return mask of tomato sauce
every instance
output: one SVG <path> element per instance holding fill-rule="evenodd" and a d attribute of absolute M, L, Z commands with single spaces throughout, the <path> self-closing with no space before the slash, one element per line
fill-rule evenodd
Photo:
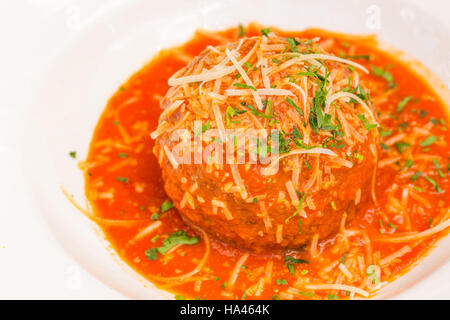
<path fill-rule="evenodd" d="M 122 259 L 141 275 L 160 287 L 176 294 L 179 299 L 344 299 L 351 296 L 348 290 L 311 290 L 305 284 L 342 282 L 365 290 L 373 294 L 365 285 L 372 275 L 366 268 L 371 264 L 379 264 L 386 257 L 407 246 L 405 253 L 387 265 L 382 266 L 377 281 L 386 283 L 401 275 L 430 249 L 443 232 L 411 242 L 379 242 L 380 238 L 427 230 L 448 218 L 450 181 L 448 171 L 450 152 L 445 107 L 423 79 L 419 78 L 405 65 L 377 49 L 374 41 L 360 41 L 354 38 L 313 29 L 300 32 L 286 32 L 275 30 L 278 35 L 305 38 L 320 37 L 329 52 L 352 59 L 372 71 L 369 75 L 361 74 L 361 79 L 369 89 L 379 113 L 382 139 L 382 153 L 379 161 L 393 159 L 391 163 L 378 167 L 376 188 L 377 206 L 371 200 L 361 204 L 355 219 L 349 222 L 345 229 L 360 230 L 345 246 L 337 236 L 321 243 L 319 257 L 311 257 L 308 249 L 299 256 L 310 263 L 294 264 L 294 274 L 289 270 L 282 256 L 275 254 L 250 254 L 241 268 L 233 288 L 229 286 L 230 275 L 236 263 L 245 252 L 210 238 L 211 251 L 202 270 L 191 277 L 178 282 L 156 281 L 151 275 L 170 277 L 184 274 L 194 269 L 204 255 L 206 246 L 201 236 L 196 245 L 183 245 L 156 260 L 147 259 L 145 251 L 160 246 L 169 235 L 179 230 L 185 230 L 189 236 L 199 236 L 198 231 L 188 228 L 174 208 L 161 213 L 160 206 L 168 199 L 164 191 L 159 165 L 153 153 L 154 141 L 148 136 L 157 126 L 161 111 L 159 102 L 169 88 L 167 81 L 172 74 L 188 63 L 179 54 L 191 57 L 197 55 L 208 45 L 219 45 L 224 38 L 230 41 L 238 39 L 238 28 L 233 28 L 221 32 L 199 33 L 178 48 L 162 50 L 146 65 L 129 79 L 110 99 L 97 125 L 84 166 L 87 197 L 96 215 L 102 218 L 136 222 L 125 227 L 100 225 L 108 240 Z M 352 280 L 343 278 L 336 263 L 345 263 L 346 255 L 355 253 L 354 263 L 347 266 L 349 270 L 356 270 Z M 154 221 L 161 221 L 162 225 L 149 235 L 130 242 L 141 230 Z M 415 133 L 417 143 L 400 144 L 405 138 L 391 144 L 393 137 L 401 137 L 402 132 L 407 137 Z M 261 31 L 254 24 L 245 29 L 246 36 L 259 35 Z M 401 111 L 397 112 L 402 100 L 411 96 Z M 389 72 L 390 76 L 376 71 L 372 66 Z M 406 155 L 414 162 L 405 162 Z M 408 191 L 407 203 L 402 204 Z M 364 244 L 370 239 L 370 248 Z M 419 170 L 422 175 L 414 179 Z M 431 177 L 434 184 L 424 177 Z M 269 262 L 273 263 L 270 274 Z M 364 259 L 356 258 L 359 253 Z"/>

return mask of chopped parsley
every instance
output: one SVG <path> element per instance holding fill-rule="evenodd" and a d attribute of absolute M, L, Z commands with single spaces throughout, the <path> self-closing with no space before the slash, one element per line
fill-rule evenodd
<path fill-rule="evenodd" d="M 239 115 L 240 114 L 247 112 L 246 110 L 240 110 L 234 107 L 228 106 L 225 113 L 226 117 L 226 125 L 227 127 L 230 126 L 231 122 L 231 118 Z"/>
<path fill-rule="evenodd" d="M 436 159 L 433 159 L 433 162 L 438 173 L 441 178 L 444 178 L 445 176 L 441 169 L 441 167 L 439 163 Z"/>
<path fill-rule="evenodd" d="M 342 58 L 347 59 L 351 59 L 358 60 L 360 59 L 368 61 L 370 60 L 370 55 L 348 55 L 343 52 L 340 52 L 339 55 Z"/>
<path fill-rule="evenodd" d="M 433 143 L 437 141 L 438 138 L 435 136 L 429 136 L 420 143 L 420 146 L 425 147 L 432 145 Z"/>
<path fill-rule="evenodd" d="M 287 280 L 285 279 L 276 279 L 277 286 L 278 285 L 283 285 L 288 284 Z"/>
<path fill-rule="evenodd" d="M 199 136 L 202 133 L 210 129 L 211 128 L 210 121 L 209 119 L 206 123 L 206 124 L 203 125 L 199 128 L 198 129 L 196 133 L 195 132 L 195 137 Z"/>
<path fill-rule="evenodd" d="M 160 212 L 163 213 L 169 210 L 174 207 L 174 205 L 171 201 L 167 200 L 164 202 L 163 202 L 160 208 Z"/>
<path fill-rule="evenodd" d="M 313 293 L 303 292 L 304 291 L 299 291 L 299 294 L 305 296 L 309 297 L 313 297 L 315 295 Z"/>
<path fill-rule="evenodd" d="M 239 24 L 238 29 L 238 35 L 239 39 L 240 37 L 244 37 L 245 35 L 245 30 L 242 24 Z"/>
<path fill-rule="evenodd" d="M 407 159 L 405 162 L 405 163 L 401 169 L 398 171 L 401 171 L 405 169 L 406 168 L 411 168 L 413 165 L 413 161 L 411 159 Z"/>
<path fill-rule="evenodd" d="M 245 102 L 241 102 L 241 106 L 242 105 L 250 109 L 250 112 L 256 116 L 261 117 L 268 119 L 273 119 L 273 116 L 269 115 L 266 114 L 259 111 L 254 107 L 248 104 L 245 104 Z"/>
<path fill-rule="evenodd" d="M 431 178 L 429 176 L 425 176 L 425 179 L 435 188 L 438 193 L 441 193 L 442 191 L 442 190 L 438 184 Z"/>
<path fill-rule="evenodd" d="M 233 86 L 240 88 L 244 88 L 254 90 L 252 91 L 256 91 L 256 88 L 252 86 L 245 84 L 238 83 L 234 83 Z"/>
<path fill-rule="evenodd" d="M 371 68 L 374 75 L 378 76 L 382 78 L 388 82 L 388 87 L 391 88 L 395 88 L 396 86 L 396 84 L 392 75 L 389 71 L 375 66 L 372 66 Z M 387 69 L 390 69 L 390 66 L 388 66 Z"/>
<path fill-rule="evenodd" d="M 345 261 L 346 257 L 348 253 L 348 251 L 345 253 L 344 253 L 340 260 L 341 263 L 343 264 Z"/>
<path fill-rule="evenodd" d="M 403 98 L 397 106 L 396 112 L 399 113 L 401 113 L 404 108 L 413 97 L 414 96 L 408 96 L 404 98 Z"/>
<path fill-rule="evenodd" d="M 380 228 L 379 230 L 380 234 L 384 234 L 385 232 L 385 231 L 382 219 L 380 219 L 379 222 Z"/>
<path fill-rule="evenodd" d="M 325 78 L 321 78 L 316 73 L 315 75 L 319 80 L 318 87 L 313 98 L 313 104 L 310 111 L 309 120 L 310 125 L 314 132 L 318 134 L 318 130 L 329 131 L 334 131 L 340 127 L 331 123 L 331 115 L 323 112 L 325 106 L 326 98 L 329 91 L 325 88 L 329 81 L 328 80 L 329 73 L 327 68 L 325 66 Z"/>
<path fill-rule="evenodd" d="M 337 210 L 336 206 L 334 202 L 335 201 L 331 201 L 331 206 L 333 210 Z"/>
<path fill-rule="evenodd" d="M 117 179 L 116 177 L 117 181 L 125 183 L 128 183 L 129 181 L 129 179 L 124 177 L 117 177 Z"/>
<path fill-rule="evenodd" d="M 389 145 L 388 147 L 385 143 L 381 142 L 380 144 L 382 149 L 385 150 L 390 150 Z"/>
<path fill-rule="evenodd" d="M 420 171 L 417 171 L 414 175 L 410 177 L 410 180 L 413 182 L 419 178 L 422 174 L 423 173 L 419 170 Z"/>
<path fill-rule="evenodd" d="M 169 237 L 164 240 L 162 246 L 150 249 L 145 252 L 146 257 L 150 260 L 153 261 L 157 259 L 157 253 L 163 255 L 169 250 L 175 246 L 180 244 L 189 245 L 193 245 L 198 243 L 198 237 L 189 237 L 184 230 L 179 230 L 169 235 Z"/>
<path fill-rule="evenodd" d="M 270 28 L 263 28 L 265 29 L 261 29 L 261 33 L 262 35 L 267 37 L 271 31 L 270 32 Z"/>
<path fill-rule="evenodd" d="M 369 277 L 374 285 L 378 285 L 379 284 L 379 280 L 376 274 L 375 269 L 373 265 L 369 265 L 367 268 L 366 272 Z"/>
<path fill-rule="evenodd" d="M 284 260 L 287 267 L 290 273 L 293 275 L 295 274 L 294 265 L 297 264 L 309 264 L 309 262 L 308 260 L 300 259 L 296 259 L 292 257 L 286 255 Z"/>
<path fill-rule="evenodd" d="M 411 146 L 410 144 L 406 142 L 401 141 L 394 144 L 394 145 L 400 153 L 403 153 L 405 149 Z"/>
<path fill-rule="evenodd" d="M 294 38 L 289 37 L 286 39 L 290 48 L 292 52 L 298 52 L 297 47 L 300 43 Z"/>
<path fill-rule="evenodd" d="M 118 158 L 128 158 L 128 155 L 125 153 L 119 153 L 118 156 Z"/>
<path fill-rule="evenodd" d="M 380 131 L 379 133 L 381 137 L 388 136 L 392 135 L 393 132 L 390 130 L 386 130 L 382 127 L 380 127 Z"/>
<path fill-rule="evenodd" d="M 287 96 L 286 97 L 286 102 L 292 106 L 293 107 L 294 107 L 297 112 L 301 115 L 303 115 L 303 111 L 296 105 L 294 101 Z"/>
<path fill-rule="evenodd" d="M 306 197 L 306 193 L 301 193 L 297 192 L 297 195 L 298 193 L 300 197 L 299 204 L 299 205 L 297 209 L 292 215 L 285 219 L 285 223 L 288 223 L 290 219 L 294 217 L 302 210 L 303 204 L 304 201 Z M 301 226 L 303 223 L 303 221 L 302 220 L 299 226 L 299 231 L 301 235 Z"/>
<path fill-rule="evenodd" d="M 365 128 L 369 131 L 377 127 L 378 125 L 374 123 L 370 123 L 365 117 L 365 116 L 361 114 L 362 115 L 357 115 L 357 116 L 362 122 Z"/>
<path fill-rule="evenodd" d="M 76 151 L 71 151 L 69 154 L 69 156 L 73 158 L 74 160 L 76 157 Z"/>
<path fill-rule="evenodd" d="M 299 234 L 302 234 L 302 229 L 301 228 L 303 224 L 303 221 L 300 217 L 298 227 Z"/>
<path fill-rule="evenodd" d="M 145 253 L 146 258 L 150 260 L 150 261 L 154 261 L 157 260 L 157 251 L 152 249 L 148 250 Z"/>

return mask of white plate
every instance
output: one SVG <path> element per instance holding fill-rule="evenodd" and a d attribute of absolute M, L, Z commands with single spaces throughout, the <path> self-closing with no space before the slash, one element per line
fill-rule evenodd
<path fill-rule="evenodd" d="M 181 43 L 189 38 L 197 28 L 220 29 L 252 21 L 288 29 L 298 30 L 308 27 L 317 27 L 351 33 L 377 33 L 381 39 L 411 54 L 431 68 L 445 83 L 450 84 L 450 32 L 433 18 L 409 3 L 401 1 L 352 1 L 275 1 L 271 0 L 223 1 L 202 0 L 194 1 L 115 1 L 72 1 L 46 14 L 60 17 L 48 21 L 44 29 L 54 36 L 52 40 L 42 39 L 53 49 L 41 67 L 46 76 L 36 80 L 39 90 L 35 100 L 23 145 L 29 154 L 38 156 L 25 159 L 29 179 L 38 200 L 38 205 L 53 234 L 62 245 L 82 266 L 96 277 L 125 296 L 135 298 L 167 298 L 171 295 L 158 290 L 137 275 L 105 247 L 105 241 L 99 241 L 98 229 L 72 207 L 62 195 L 59 186 L 64 185 L 80 203 L 84 201 L 82 176 L 75 163 L 68 155 L 69 150 L 77 150 L 79 160 L 86 156 L 95 125 L 108 99 L 122 83 L 155 54 L 159 49 Z M 428 298 L 427 292 L 414 291 L 411 287 L 434 272 L 438 272 L 449 283 L 450 273 L 443 273 L 442 265 L 449 272 L 450 237 L 446 238 L 420 265 L 385 289 L 380 297 L 387 298 L 404 292 L 401 298 Z M 443 292 L 445 298 L 450 298 L 450 288 L 444 288 L 432 277 L 426 282 L 429 288 Z M 62 23 L 65 29 L 60 31 Z"/>

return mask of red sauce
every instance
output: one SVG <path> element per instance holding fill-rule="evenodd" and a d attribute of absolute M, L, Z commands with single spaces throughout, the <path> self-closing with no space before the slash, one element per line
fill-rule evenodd
<path fill-rule="evenodd" d="M 162 203 L 168 199 L 164 192 L 158 163 L 152 151 L 154 142 L 149 135 L 157 126 L 160 109 L 159 102 L 168 89 L 167 79 L 187 63 L 178 57 L 180 51 L 192 57 L 200 53 L 206 46 L 219 44 L 219 39 L 198 32 L 193 39 L 175 49 L 163 50 L 124 84 L 110 99 L 97 125 L 85 164 L 86 194 L 97 216 L 108 219 L 143 220 L 130 227 L 101 226 L 107 238 L 122 259 L 144 277 L 152 281 L 151 275 L 174 276 L 193 270 L 204 254 L 205 245 L 201 238 L 197 245 L 185 245 L 153 262 L 145 257 L 146 250 L 159 246 L 167 235 L 179 230 L 185 230 L 191 235 L 196 234 L 186 226 L 174 208 L 159 216 L 162 227 L 133 244 L 129 242 L 141 230 L 152 222 L 152 215 L 157 213 Z M 366 269 L 371 259 L 379 261 L 408 244 L 410 251 L 382 270 L 380 282 L 389 281 L 402 274 L 427 251 L 442 233 L 415 242 L 397 243 L 377 242 L 377 238 L 392 234 L 426 230 L 448 216 L 450 183 L 448 169 L 450 137 L 444 107 L 422 79 L 416 76 L 408 67 L 375 48 L 374 43 L 360 43 L 355 39 L 318 30 L 307 30 L 303 32 L 284 32 L 277 30 L 278 35 L 306 38 L 321 37 L 321 41 L 333 39 L 327 50 L 337 55 L 370 55 L 370 62 L 363 58 L 353 60 L 369 68 L 376 66 L 390 72 L 396 84 L 395 90 L 390 89 L 386 80 L 373 74 L 361 75 L 372 96 L 380 113 L 380 122 L 385 132 L 393 132 L 382 137 L 383 142 L 402 132 L 409 136 L 415 128 L 425 128 L 439 140 L 429 146 L 407 146 L 403 152 L 410 153 L 414 163 L 410 169 L 403 160 L 378 168 L 376 190 L 378 205 L 370 201 L 361 205 L 356 217 L 346 228 L 362 230 L 361 235 L 352 238 L 350 248 L 363 252 Z M 311 263 L 295 265 L 295 276 L 290 273 L 282 257 L 276 255 L 250 254 L 244 265 L 232 290 L 226 284 L 237 260 L 246 252 L 211 239 L 211 252 L 202 271 L 191 278 L 188 282 L 168 285 L 164 282 L 154 281 L 157 285 L 186 298 L 215 299 L 269 299 L 273 298 L 316 299 L 345 299 L 349 294 L 345 291 L 319 291 L 287 288 L 299 285 L 299 278 L 312 283 L 333 283 L 339 275 L 339 269 L 335 266 L 325 275 L 324 269 L 339 260 L 344 261 L 347 251 L 335 237 L 319 244 L 321 254 L 317 259 L 310 258 L 308 249 L 300 256 Z M 268 261 L 274 261 L 270 282 L 266 282 L 259 296 L 255 296 L 253 290 L 265 272 Z M 400 214 L 398 208 L 390 209 L 402 201 L 402 190 L 408 186 L 412 189 L 407 205 Z M 238 36 L 238 30 L 234 28 L 214 34 L 234 42 Z M 380 161 L 399 153 L 394 144 L 383 150 Z M 362 288 L 367 275 L 360 271 L 351 284 Z M 441 175 L 432 161 L 416 160 L 418 155 L 435 157 L 441 168 Z M 395 111 L 398 105 L 406 96 L 413 96 L 400 113 Z M 260 35 L 259 29 L 251 25 L 246 30 L 247 36 Z M 372 254 L 366 253 L 365 236 L 370 239 Z M 425 179 L 425 175 L 431 177 L 442 191 L 438 193 L 435 186 Z M 423 175 L 414 181 L 410 179 L 419 169 Z M 418 142 L 426 139 L 427 135 L 418 136 Z M 392 205 L 392 197 L 399 200 Z"/>

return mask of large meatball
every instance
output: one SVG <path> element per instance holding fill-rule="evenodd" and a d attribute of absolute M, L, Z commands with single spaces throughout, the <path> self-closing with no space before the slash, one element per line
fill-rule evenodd
<path fill-rule="evenodd" d="M 215 47 L 209 47 L 169 80 L 170 89 L 162 101 L 163 110 L 158 128 L 151 134 L 157 141 L 154 151 L 161 166 L 166 192 L 184 218 L 222 241 L 259 252 L 265 250 L 298 249 L 312 241 L 322 240 L 338 232 L 341 222 L 351 219 L 356 206 L 370 196 L 373 173 L 376 167 L 379 138 L 375 114 L 367 91 L 359 80 L 358 72 L 366 71 L 361 65 L 327 54 L 314 40 L 278 37 L 270 33 L 268 36 L 244 38 L 237 42 Z"/>

